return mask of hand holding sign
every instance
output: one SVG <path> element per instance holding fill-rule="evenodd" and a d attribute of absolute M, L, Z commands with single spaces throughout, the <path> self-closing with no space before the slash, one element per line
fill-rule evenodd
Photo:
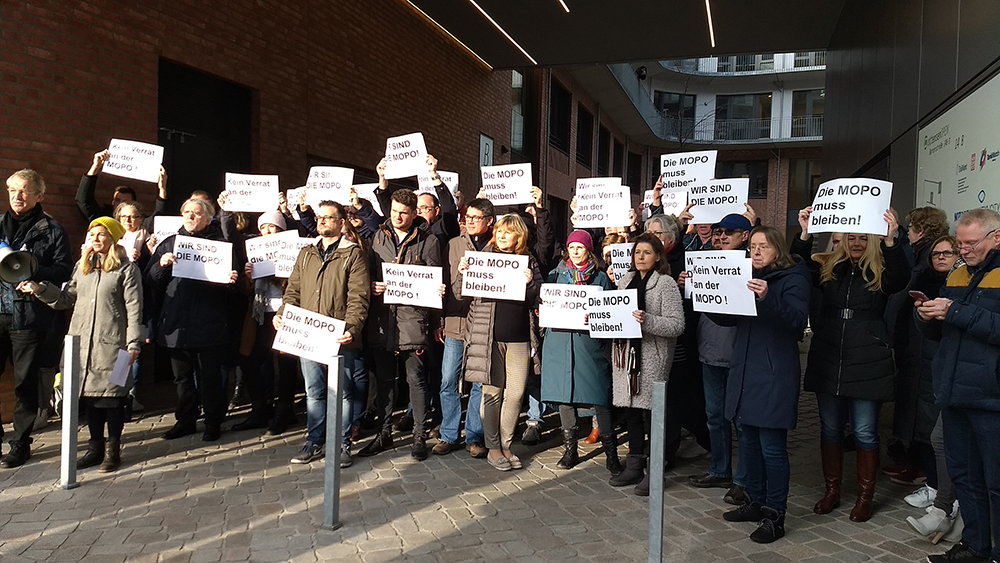
<path fill-rule="evenodd" d="M 277 175 L 255 175 L 226 173 L 225 179 L 226 185 L 225 195 L 220 195 L 220 205 L 224 204 L 224 210 L 232 212 L 265 212 L 275 210 L 278 202 L 279 180 Z"/>
<path fill-rule="evenodd" d="M 532 279 L 527 256 L 497 253 L 468 251 L 460 262 L 459 269 L 463 276 L 461 293 L 462 297 L 482 297 L 518 301 L 524 300 L 526 292 L 526 284 Z"/>
<path fill-rule="evenodd" d="M 746 210 L 745 205 L 748 199 L 749 178 L 733 178 L 731 179 L 713 180 L 702 186 L 694 186 L 690 188 L 689 209 L 692 215 L 691 224 L 713 224 L 719 222 L 728 214 L 743 214 Z"/>
<path fill-rule="evenodd" d="M 820 185 L 808 215 L 808 232 L 813 234 L 829 232 L 844 232 L 873 234 L 885 236 L 889 233 L 889 225 L 883 215 L 890 206 L 893 183 L 869 178 L 842 178 L 825 182 Z M 803 218 L 800 212 L 800 225 Z"/>
<path fill-rule="evenodd" d="M 386 153 L 384 160 L 384 178 L 389 179 L 395 179 L 416 176 L 427 170 L 426 156 L 427 152 L 422 134 L 418 132 L 403 136 L 387 138 Z"/>
<path fill-rule="evenodd" d="M 532 181 L 531 163 L 526 163 L 496 166 L 485 166 L 481 168 L 481 173 L 483 189 L 486 198 L 496 205 L 503 205 L 527 203 L 533 203 L 534 199 L 531 193 Z"/>
<path fill-rule="evenodd" d="M 140 142 L 116 139 L 112 139 L 106 156 L 103 163 L 103 170 L 107 173 L 119 176 L 149 182 L 157 182 L 160 174 L 160 166 L 162 162 L 164 149 L 160 146 Z"/>

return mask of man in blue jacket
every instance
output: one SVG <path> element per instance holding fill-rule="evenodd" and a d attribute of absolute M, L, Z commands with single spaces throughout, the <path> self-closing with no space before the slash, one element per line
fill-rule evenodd
<path fill-rule="evenodd" d="M 939 298 L 917 304 L 917 314 L 925 323 L 921 328 L 940 334 L 941 344 L 933 361 L 933 386 L 937 404 L 942 407 L 946 461 L 949 474 L 954 482 L 965 525 L 962 540 L 943 555 L 928 556 L 930 563 L 1000 563 L 1000 418 L 1000 258 L 1000 214 L 987 209 L 976 209 L 966 213 L 959 219 L 956 229 L 960 252 L 967 263 L 950 274 Z"/>
<path fill-rule="evenodd" d="M 24 464 L 30 456 L 30 433 L 34 425 L 39 405 L 39 353 L 55 318 L 55 311 L 32 296 L 18 292 L 13 284 L 0 281 L 0 367 L 10 358 L 14 368 L 16 401 L 13 420 L 14 436 L 10 441 L 11 449 L 0 461 L 0 467 L 13 468 Z M 68 241 L 63 227 L 43 211 L 40 202 L 44 199 L 45 183 L 41 175 L 29 168 L 13 173 L 6 182 L 11 209 L 0 217 L 0 239 L 13 250 L 30 252 L 37 261 L 37 268 L 30 279 L 34 281 L 48 281 L 59 286 L 70 279 L 73 264 Z M 0 426 L 0 438 L 4 432 Z"/>

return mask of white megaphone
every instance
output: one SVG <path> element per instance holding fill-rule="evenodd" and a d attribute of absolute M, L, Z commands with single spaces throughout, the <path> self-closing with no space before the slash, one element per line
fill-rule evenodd
<path fill-rule="evenodd" d="M 15 286 L 21 282 L 27 280 L 36 272 L 38 264 L 37 260 L 31 253 L 23 251 L 15 251 L 5 242 L 0 241 L 0 279 Z"/>

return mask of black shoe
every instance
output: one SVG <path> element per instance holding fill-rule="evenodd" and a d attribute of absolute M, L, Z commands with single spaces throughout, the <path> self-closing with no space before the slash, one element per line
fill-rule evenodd
<path fill-rule="evenodd" d="M 177 422 L 174 426 L 163 434 L 164 439 L 170 440 L 182 437 L 196 433 L 197 429 L 195 423 L 187 423 Z"/>
<path fill-rule="evenodd" d="M 522 445 L 530 446 L 537 445 L 541 440 L 540 424 L 536 424 L 528 423 L 526 428 L 521 438 Z"/>
<path fill-rule="evenodd" d="M 362 430 L 369 431 L 374 430 L 376 426 L 377 413 L 373 410 L 367 410 L 363 415 L 361 422 L 361 426 Z"/>
<path fill-rule="evenodd" d="M 726 493 L 723 500 L 727 503 L 738 506 L 744 504 L 746 501 L 745 488 L 734 484 Z"/>
<path fill-rule="evenodd" d="M 404 415 L 393 427 L 394 430 L 401 432 L 409 432 L 413 430 L 414 426 L 414 420 L 412 416 L 408 416 Z"/>
<path fill-rule="evenodd" d="M 376 455 L 392 447 L 393 440 L 390 434 L 382 432 L 378 434 L 370 443 L 358 452 L 357 456 L 362 457 L 368 457 Z"/>
<path fill-rule="evenodd" d="M 84 469 L 98 465 L 104 461 L 105 451 L 105 440 L 90 440 L 88 443 L 88 451 L 77 461 L 77 469 Z"/>
<path fill-rule="evenodd" d="M 15 441 L 10 443 L 11 448 L 9 453 L 0 459 L 0 467 L 5 468 L 15 468 L 21 466 L 31 457 L 30 452 L 30 444 L 26 442 L 19 442 Z"/>
<path fill-rule="evenodd" d="M 419 461 L 423 461 L 427 459 L 428 455 L 426 444 L 426 439 L 424 436 L 418 435 L 413 437 L 413 444 L 411 448 L 411 457 Z"/>
<path fill-rule="evenodd" d="M 761 510 L 763 517 L 760 521 L 756 530 L 750 535 L 750 539 L 756 543 L 766 544 L 777 540 L 784 536 L 784 514 L 780 514 L 778 511 L 762 505 Z"/>
<path fill-rule="evenodd" d="M 930 555 L 927 558 L 928 563 L 988 563 L 989 557 L 980 557 L 976 556 L 970 552 L 964 543 L 957 543 L 944 554 Z"/>
<path fill-rule="evenodd" d="M 634 489 L 635 496 L 648 497 L 650 492 L 650 472 L 647 470 L 642 480 L 638 483 Z"/>
<path fill-rule="evenodd" d="M 726 521 L 733 522 L 758 522 L 764 518 L 761 512 L 761 504 L 754 502 L 745 502 L 736 509 L 724 513 L 723 517 Z"/>
<path fill-rule="evenodd" d="M 577 427 L 562 430 L 564 442 L 564 454 L 558 462 L 557 467 L 561 469 L 571 469 L 579 462 L 578 445 L 578 441 L 576 435 Z"/>
<path fill-rule="evenodd" d="M 731 479 L 715 477 L 707 472 L 701 475 L 693 475 L 688 477 L 689 483 L 694 486 L 700 488 L 710 488 L 715 487 L 729 489 L 733 484 Z"/>
<path fill-rule="evenodd" d="M 252 414 L 248 418 L 243 421 L 232 426 L 232 431 L 240 431 L 267 428 L 270 421 L 265 417 Z"/>
<path fill-rule="evenodd" d="M 221 435 L 221 427 L 218 425 L 206 425 L 206 428 L 204 432 L 202 437 L 202 441 L 209 442 L 217 441 Z"/>

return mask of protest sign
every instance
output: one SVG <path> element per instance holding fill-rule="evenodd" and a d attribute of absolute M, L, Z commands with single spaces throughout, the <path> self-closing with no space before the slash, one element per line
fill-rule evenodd
<path fill-rule="evenodd" d="M 734 178 L 708 181 L 707 185 L 691 187 L 689 195 L 689 204 L 694 206 L 689 210 L 693 217 L 690 224 L 713 224 L 718 222 L 727 215 L 732 213 L 739 214 L 746 212 L 745 204 L 748 200 L 749 178 Z"/>
<path fill-rule="evenodd" d="M 334 201 L 343 205 L 350 205 L 350 190 L 354 176 L 354 169 L 349 168 L 326 166 L 315 166 L 310 168 L 308 178 L 304 187 L 306 192 L 306 202 L 314 211 L 318 209 L 319 203 L 326 200 Z"/>
<path fill-rule="evenodd" d="M 245 241 L 246 252 L 248 260 L 253 266 L 253 272 L 252 279 L 275 275 L 278 255 L 283 246 L 289 241 L 298 239 L 298 232 L 291 230 L 275 234 L 251 238 Z"/>
<path fill-rule="evenodd" d="M 464 256 L 468 263 L 468 269 L 463 273 L 462 297 L 484 297 L 507 300 L 520 301 L 525 299 L 526 281 L 524 271 L 529 266 L 528 256 L 497 253 L 467 251 Z"/>
<path fill-rule="evenodd" d="M 297 236 L 288 236 L 287 238 L 281 239 L 277 254 L 274 260 L 275 264 L 275 271 L 274 275 L 279 278 L 289 278 L 297 258 L 302 248 L 318 243 L 318 237 L 310 238 L 301 238 Z M 290 232 L 296 234 L 294 230 Z"/>
<path fill-rule="evenodd" d="M 589 326 L 586 320 L 587 298 L 602 291 L 601 286 L 568 284 L 547 283 L 541 285 L 541 300 L 538 310 L 539 326 L 543 328 L 551 328 L 584 331 L 589 331 Z"/>
<path fill-rule="evenodd" d="M 112 139 L 109 146 L 109 154 L 103 165 L 103 171 L 112 175 L 149 182 L 157 182 L 159 178 L 159 172 L 163 157 L 164 147 L 135 141 Z"/>
<path fill-rule="evenodd" d="M 752 276 L 752 263 L 743 250 L 734 250 L 730 251 L 716 250 L 691 252 L 685 253 L 685 259 L 691 255 L 690 276 L 685 282 L 685 289 L 689 286 L 694 310 L 698 312 L 719 313 L 748 316 L 756 316 L 756 295 L 746 287 Z"/>
<path fill-rule="evenodd" d="M 387 139 L 385 159 L 385 179 L 395 179 L 416 176 L 427 171 L 426 155 L 427 156 L 423 135 L 419 132 L 397 137 L 392 137 Z"/>
<path fill-rule="evenodd" d="M 689 202 L 689 193 L 693 187 L 706 186 L 710 180 L 715 177 L 715 167 L 717 154 L 716 150 L 668 154 L 661 155 L 661 200 L 664 214 L 679 215 Z"/>
<path fill-rule="evenodd" d="M 282 327 L 276 334 L 272 349 L 301 357 L 319 363 L 332 364 L 339 353 L 340 345 L 336 340 L 344 334 L 346 326 L 344 321 L 321 315 L 286 303 L 282 312 Z"/>
<path fill-rule="evenodd" d="M 153 231 L 152 236 L 154 236 L 156 243 L 154 246 L 154 250 L 167 238 L 178 233 L 183 224 L 183 217 L 179 216 L 158 216 L 153 217 Z"/>
<path fill-rule="evenodd" d="M 483 189 L 486 198 L 495 205 L 505 205 L 526 203 L 530 204 L 534 201 L 531 194 L 531 189 L 533 181 L 530 162 L 517 164 L 494 166 L 481 166 L 481 174 Z"/>
<path fill-rule="evenodd" d="M 687 281 L 692 277 L 693 267 L 697 261 L 693 251 L 685 251 L 684 257 L 685 259 L 685 271 L 688 275 L 684 281 L 684 286 L 683 290 L 685 299 L 691 299 L 692 291 L 692 285 Z"/>
<path fill-rule="evenodd" d="M 588 297 L 587 311 L 589 327 L 589 333 L 592 338 L 642 338 L 641 326 L 632 313 L 637 310 L 637 289 L 624 290 L 602 291 L 595 295 Z"/>
<path fill-rule="evenodd" d="M 442 268 L 425 266 L 396 264 L 382 262 L 383 281 L 386 285 L 386 289 L 383 295 L 383 303 L 388 304 L 399 304 L 438 309 L 442 309 L 442 298 L 440 292 L 440 287 L 442 283 Z"/>
<path fill-rule="evenodd" d="M 588 178 L 577 180 L 576 193 L 576 207 L 574 227 L 578 229 L 599 227 L 623 227 L 630 224 L 629 213 L 631 202 L 627 187 L 622 186 L 620 178 Z"/>
<path fill-rule="evenodd" d="M 629 270 L 631 266 L 631 261 L 633 244 L 629 243 L 624 243 L 620 244 L 614 244 L 610 245 L 611 257 L 610 265 L 612 269 L 613 281 L 616 285 L 625 275 Z"/>
<path fill-rule="evenodd" d="M 181 235 L 177 235 L 173 247 L 173 253 L 177 262 L 172 266 L 172 273 L 174 277 L 192 279 L 226 284 L 230 283 L 230 274 L 232 270 L 232 247 L 231 243 Z"/>
<path fill-rule="evenodd" d="M 808 232 L 812 234 L 831 232 L 869 233 L 884 236 L 888 234 L 888 225 L 884 219 L 884 213 L 889 209 L 892 190 L 892 182 L 864 178 L 841 178 L 822 183 L 819 187 L 812 205 L 812 212 L 809 219 Z"/>
<path fill-rule="evenodd" d="M 443 183 L 449 190 L 452 194 L 457 193 L 458 187 L 459 175 L 454 172 L 438 171 L 437 173 Z M 436 195 L 435 182 L 430 176 L 428 172 L 418 175 L 418 193 L 431 193 Z"/>
<path fill-rule="evenodd" d="M 265 212 L 277 209 L 279 188 L 279 180 L 277 175 L 253 175 L 230 173 L 226 173 L 225 180 L 226 189 L 225 210 L 231 212 Z"/>
<path fill-rule="evenodd" d="M 385 216 L 382 209 L 378 198 L 375 193 L 379 186 L 379 183 L 368 183 L 364 184 L 356 184 L 353 186 L 360 199 L 366 199 L 371 203 L 375 212 L 380 216 Z"/>
<path fill-rule="evenodd" d="M 286 200 L 289 210 L 298 210 L 300 199 L 301 194 L 305 192 L 305 187 L 300 187 L 286 190 Z"/>

